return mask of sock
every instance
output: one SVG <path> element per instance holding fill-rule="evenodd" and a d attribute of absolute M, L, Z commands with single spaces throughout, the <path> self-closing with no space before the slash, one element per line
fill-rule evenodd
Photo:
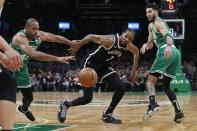
<path fill-rule="evenodd" d="M 28 106 L 26 106 L 22 105 L 22 110 L 24 111 L 28 111 Z"/>
<path fill-rule="evenodd" d="M 23 111 L 28 111 L 29 106 L 30 107 L 32 100 L 28 100 L 24 99 L 22 101 L 23 105 L 22 106 Z"/>
<path fill-rule="evenodd" d="M 113 113 L 114 109 L 116 108 L 114 107 L 108 107 L 108 108 L 105 112 L 105 114 Z"/>
<path fill-rule="evenodd" d="M 71 105 L 71 102 L 70 102 L 66 100 L 64 102 L 63 100 L 63 105 L 65 105 L 68 109 Z"/>
<path fill-rule="evenodd" d="M 154 95 L 150 95 L 149 98 L 150 105 L 151 104 L 155 104 L 156 103 L 155 100 L 155 96 Z"/>
<path fill-rule="evenodd" d="M 174 107 L 176 113 L 180 112 L 181 110 L 177 100 L 173 100 L 175 101 L 172 101 L 172 103 Z"/>

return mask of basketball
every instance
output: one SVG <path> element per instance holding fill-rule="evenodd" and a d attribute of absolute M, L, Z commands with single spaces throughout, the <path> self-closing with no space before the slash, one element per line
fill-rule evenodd
<path fill-rule="evenodd" d="M 78 74 L 79 81 L 81 85 L 87 88 L 89 88 L 95 85 L 97 81 L 98 77 L 97 78 L 97 74 L 95 70 L 91 68 L 85 68 L 81 70 Z"/>

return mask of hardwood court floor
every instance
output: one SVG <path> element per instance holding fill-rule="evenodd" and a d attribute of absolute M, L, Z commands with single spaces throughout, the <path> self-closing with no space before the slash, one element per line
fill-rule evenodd
<path fill-rule="evenodd" d="M 31 111 L 33 112 L 36 117 L 36 122 L 31 122 L 26 119 L 23 115 L 17 111 L 16 115 L 15 124 L 15 130 L 38 131 L 47 131 L 54 130 L 62 131 L 66 130 L 71 131 L 197 131 L 197 93 L 189 94 L 182 94 L 178 95 L 178 99 L 186 117 L 183 123 L 179 124 L 175 124 L 172 120 L 174 117 L 174 111 L 167 97 L 163 94 L 157 95 L 157 99 L 162 109 L 162 110 L 154 115 L 151 119 L 147 121 L 143 121 L 142 118 L 146 110 L 147 102 L 147 98 L 146 93 L 127 93 L 124 97 L 114 113 L 114 115 L 122 119 L 123 123 L 121 124 L 115 124 L 117 125 L 103 123 L 101 119 L 102 112 L 107 108 L 111 100 L 112 93 L 95 93 L 92 103 L 84 106 L 73 107 L 69 109 L 67 119 L 64 124 L 60 124 L 57 119 L 57 114 L 59 102 L 64 99 L 72 99 L 82 95 L 81 93 L 51 92 L 34 92 L 34 101 L 31 107 Z M 17 105 L 21 104 L 21 95 L 19 92 L 17 95 Z M 52 127 L 56 125 L 58 127 Z"/>

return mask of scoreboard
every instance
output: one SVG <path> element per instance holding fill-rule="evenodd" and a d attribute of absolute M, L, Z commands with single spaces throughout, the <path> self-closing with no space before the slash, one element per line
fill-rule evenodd
<path fill-rule="evenodd" d="M 161 8 L 163 13 L 166 13 L 164 12 L 168 13 L 172 13 L 176 12 L 177 4 L 177 0 L 161 0 Z"/>

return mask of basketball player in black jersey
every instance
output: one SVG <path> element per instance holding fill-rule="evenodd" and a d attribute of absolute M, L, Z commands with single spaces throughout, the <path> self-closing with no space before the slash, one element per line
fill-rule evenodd
<path fill-rule="evenodd" d="M 16 51 L 12 49 L 4 39 L 0 35 L 0 122 L 1 130 L 4 131 L 12 131 L 13 129 L 13 124 L 15 115 L 16 101 L 16 82 L 12 76 L 12 74 L 7 70 L 18 70 L 23 66 L 23 62 L 21 57 Z M 0 0 L 0 16 L 1 18 L 1 13 L 3 8 L 4 0 Z"/>
<path fill-rule="evenodd" d="M 121 120 L 112 116 L 112 114 L 114 110 L 122 98 L 124 94 L 125 90 L 125 85 L 124 85 L 116 71 L 111 67 L 111 63 L 116 62 L 121 55 L 126 51 L 128 51 L 134 54 L 133 56 L 134 58 L 134 63 L 132 68 L 131 77 L 132 82 L 136 82 L 136 69 L 138 64 L 139 52 L 138 48 L 132 43 L 132 42 L 134 38 L 134 33 L 132 30 L 128 29 L 122 33 L 120 37 L 119 34 L 109 35 L 94 35 L 92 34 L 88 35 L 81 40 L 80 39 L 76 45 L 76 50 L 83 45 L 92 42 L 96 43 L 100 45 L 93 53 L 89 54 L 89 55 L 84 62 L 82 69 L 83 68 L 88 67 L 92 68 L 96 71 L 99 78 L 101 82 L 103 82 L 114 88 L 115 92 L 112 98 L 112 100 L 107 110 L 103 113 L 102 118 L 103 121 L 107 123 L 112 123 L 117 124 L 121 123 Z M 82 88 L 84 92 L 83 96 L 70 101 L 65 100 L 61 102 L 59 109 L 60 107 L 60 109 L 58 113 L 58 120 L 62 123 L 65 121 L 67 112 L 69 107 L 84 105 L 90 103 L 93 97 L 93 88 L 83 88 L 82 86 Z"/>

